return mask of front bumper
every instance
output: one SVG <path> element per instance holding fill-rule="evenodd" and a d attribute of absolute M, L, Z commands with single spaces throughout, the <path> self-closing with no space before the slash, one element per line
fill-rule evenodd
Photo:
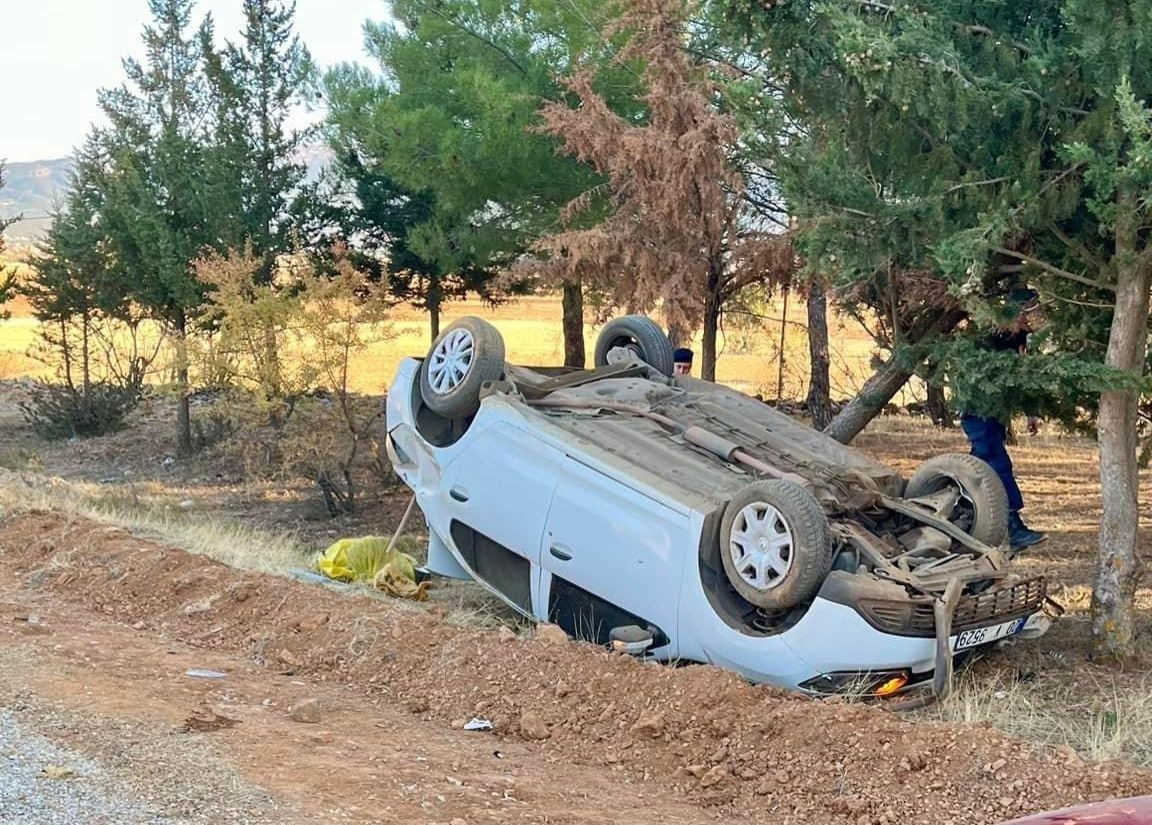
<path fill-rule="evenodd" d="M 1026 638 L 1038 638 L 1050 628 L 1051 620 L 1044 609 L 1047 598 L 1044 578 L 1013 583 L 967 596 L 960 595 L 965 584 L 959 579 L 952 580 L 943 594 L 937 598 L 926 597 L 932 610 L 933 660 L 931 670 L 913 668 L 831 672 L 821 674 L 801 684 L 801 689 L 816 693 L 848 693 L 866 697 L 885 698 L 918 692 L 920 697 L 900 703 L 906 708 L 917 707 L 945 697 L 951 691 L 953 671 L 957 659 L 1016 635 Z M 910 627 L 908 623 L 896 626 L 903 632 L 895 634 L 878 627 L 876 622 L 868 621 L 873 628 L 892 636 L 923 638 L 925 627 Z M 918 607 L 924 597 L 907 596 L 904 601 L 892 599 L 882 604 Z M 858 602 L 853 606 L 857 616 L 868 619 L 868 615 Z M 989 642 L 977 641 L 985 633 L 972 634 L 987 629 Z M 905 616 L 916 616 L 915 609 L 906 609 Z M 868 590 L 868 581 L 864 580 L 863 590 Z M 1008 611 L 996 615 L 997 609 Z"/>
<path fill-rule="evenodd" d="M 927 595 L 910 595 L 902 585 L 873 577 L 834 571 L 828 578 L 820 592 L 820 597 L 851 608 L 872 627 L 885 634 L 905 637 L 931 639 L 937 636 L 937 598 Z M 1047 585 L 1045 577 L 1041 576 L 991 587 L 979 593 L 957 596 L 951 619 L 951 634 L 987 627 L 1042 612 L 1047 599 Z"/>

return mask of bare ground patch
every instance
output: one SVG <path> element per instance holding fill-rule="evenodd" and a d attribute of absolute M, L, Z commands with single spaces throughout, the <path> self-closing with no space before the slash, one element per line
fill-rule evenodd
<path fill-rule="evenodd" d="M 521 640 L 511 633 L 460 628 L 442 621 L 443 608 L 400 609 L 392 603 L 346 596 L 280 578 L 237 570 L 74 517 L 38 513 L 8 518 L 0 528 L 0 553 L 19 587 L 206 651 L 245 658 L 266 671 L 350 687 L 434 725 L 457 727 L 476 714 L 495 723 L 495 741 L 529 742 L 540 759 L 605 769 L 627 781 L 733 815 L 771 815 L 776 821 L 847 823 L 994 823 L 1013 815 L 1087 800 L 1152 792 L 1152 774 L 1121 763 L 1083 763 L 1076 754 L 1011 740 L 987 728 L 908 720 L 874 707 L 815 701 L 748 684 L 730 674 L 708 667 L 675 668 L 644 664 L 582 644 Z"/>

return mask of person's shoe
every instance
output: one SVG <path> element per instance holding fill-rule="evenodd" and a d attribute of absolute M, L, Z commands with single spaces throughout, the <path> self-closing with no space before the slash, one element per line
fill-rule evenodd
<path fill-rule="evenodd" d="M 1010 513 L 1009 526 L 1009 540 L 1012 551 L 1017 552 L 1041 543 L 1047 540 L 1047 534 L 1033 530 L 1025 525 L 1019 513 Z"/>

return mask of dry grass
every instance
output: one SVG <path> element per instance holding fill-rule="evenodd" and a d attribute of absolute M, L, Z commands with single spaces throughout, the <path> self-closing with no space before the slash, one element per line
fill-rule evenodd
<path fill-rule="evenodd" d="M 509 361 L 527 365 L 555 365 L 563 362 L 560 300 L 554 297 L 529 297 L 496 307 L 474 300 L 452 303 L 446 309 L 443 326 L 464 315 L 477 315 L 496 323 L 504 337 Z M 718 379 L 744 391 L 775 397 L 780 358 L 780 323 L 772 321 L 750 333 L 733 332 L 721 338 Z M 411 355 L 423 355 L 430 341 L 426 316 L 399 306 L 393 313 L 398 338 L 374 345 L 354 357 L 350 387 L 355 392 L 378 394 L 385 390 L 400 360 Z M 875 344 L 859 324 L 830 320 L 833 395 L 850 396 L 870 373 Z M 27 315 L 27 307 L 16 304 L 10 319 L 0 323 L 0 379 L 47 376 L 46 367 L 27 355 L 37 339 L 38 322 Z M 788 307 L 783 366 L 785 397 L 802 398 L 807 392 L 808 359 L 804 304 L 794 301 Z M 591 357 L 598 328 L 588 324 L 585 329 L 587 351 Z M 896 400 L 899 404 L 920 397 L 914 388 Z M 779 319 L 783 306 L 771 308 L 769 314 Z"/>
<path fill-rule="evenodd" d="M 1152 674 L 1134 681 L 1095 676 L 1085 681 L 1079 680 L 1053 692 L 1050 687 L 1026 682 L 1003 673 L 993 675 L 964 673 L 957 680 L 955 692 L 949 699 L 923 712 L 923 716 L 949 722 L 973 725 L 988 725 L 1017 738 L 1053 746 L 1070 748 L 1088 761 L 1120 760 L 1152 767 Z"/>
<path fill-rule="evenodd" d="M 321 547 L 303 540 L 293 531 L 275 532 L 245 525 L 234 520 L 215 518 L 196 511 L 185 512 L 168 497 L 143 497 L 135 491 L 40 476 L 7 472 L 0 466 L 0 519 L 6 514 L 33 511 L 59 511 L 125 530 L 137 536 L 203 556 L 241 570 L 288 577 L 311 567 L 312 560 Z M 446 621 L 456 626 L 473 628 L 526 627 L 526 621 L 488 591 L 471 583 L 444 581 L 430 592 L 430 602 L 443 612 Z M 390 598 L 366 586 L 345 585 L 347 591 L 388 601 L 402 609 L 427 609 L 418 603 Z M 425 544 L 415 536 L 403 535 L 396 546 L 422 562 Z"/>
<path fill-rule="evenodd" d="M 119 490 L 112 492 L 95 485 L 0 471 L 0 513 L 45 510 L 63 512 L 124 529 L 134 534 L 213 559 L 235 568 L 285 576 L 292 570 L 307 566 L 313 549 L 306 546 L 292 533 L 272 533 L 198 514 L 193 515 L 167 505 L 148 502 Z"/>

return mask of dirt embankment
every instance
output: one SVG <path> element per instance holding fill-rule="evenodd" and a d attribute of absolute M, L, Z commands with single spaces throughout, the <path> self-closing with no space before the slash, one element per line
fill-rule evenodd
<path fill-rule="evenodd" d="M 669 791 L 721 813 L 764 817 L 772 822 L 873 824 L 880 823 L 994 823 L 1026 813 L 1092 800 L 1152 792 L 1152 774 L 1123 764 L 1084 764 L 1069 750 L 1049 751 L 1009 740 L 989 729 L 912 723 L 877 708 L 810 700 L 759 687 L 713 668 L 653 666 L 553 637 L 522 641 L 509 631 L 478 631 L 447 625 L 434 610 L 407 610 L 375 599 L 351 597 L 283 579 L 247 573 L 133 537 L 120 530 L 54 514 L 36 513 L 0 522 L 0 557 L 24 588 L 77 605 L 123 623 L 204 649 L 240 653 L 272 671 L 343 684 L 393 702 L 426 723 L 459 726 L 475 715 L 492 720 L 496 737 L 527 740 L 545 759 L 606 768 L 626 782 Z"/>

